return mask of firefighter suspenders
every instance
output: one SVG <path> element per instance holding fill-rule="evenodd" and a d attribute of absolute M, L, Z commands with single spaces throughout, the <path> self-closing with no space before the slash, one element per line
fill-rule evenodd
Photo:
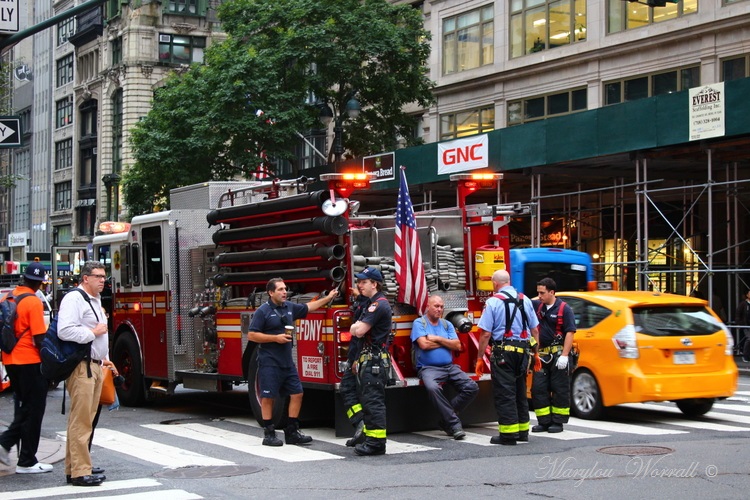
<path fill-rule="evenodd" d="M 563 350 L 565 332 L 563 332 L 564 320 L 564 312 L 566 303 L 560 299 L 560 303 L 557 312 L 556 326 L 554 338 L 552 345 L 545 347 L 540 347 L 539 352 L 541 354 L 554 354 Z M 546 314 L 549 310 L 542 313 L 544 303 L 541 302 L 536 312 L 540 322 L 545 319 Z"/>

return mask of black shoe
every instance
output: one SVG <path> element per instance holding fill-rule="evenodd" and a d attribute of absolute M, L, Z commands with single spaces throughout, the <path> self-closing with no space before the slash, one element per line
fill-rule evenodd
<path fill-rule="evenodd" d="M 98 478 L 102 482 L 106 480 L 106 476 L 100 473 L 93 473 L 93 470 L 102 470 L 104 469 L 96 468 L 92 468 L 92 474 L 89 476 L 82 476 L 85 477 L 91 477 Z M 66 475 L 66 483 L 68 484 L 72 484 L 72 479 L 70 475 Z"/>
<path fill-rule="evenodd" d="M 563 424 L 554 423 L 549 426 L 549 427 L 547 432 L 552 433 L 559 433 L 563 431 Z"/>
<path fill-rule="evenodd" d="M 356 445 L 354 450 L 357 455 L 364 456 L 371 456 L 382 455 L 386 453 L 386 444 L 376 444 L 365 442 L 366 443 Z"/>
<path fill-rule="evenodd" d="M 529 440 L 529 431 L 520 431 L 519 433 L 519 437 L 517 441 L 526 442 L 530 441 Z"/>
<path fill-rule="evenodd" d="M 105 470 L 104 468 L 96 467 L 92 467 L 92 475 L 102 474 L 106 471 Z"/>
<path fill-rule="evenodd" d="M 454 440 L 462 440 L 466 437 L 466 433 L 465 432 L 460 425 L 457 425 L 452 431 L 452 435 Z"/>
<path fill-rule="evenodd" d="M 98 486 L 102 484 L 103 480 L 101 476 L 86 475 L 78 477 L 72 478 L 71 477 L 70 484 L 74 486 Z"/>
<path fill-rule="evenodd" d="M 297 426 L 288 426 L 284 431 L 286 444 L 290 445 L 301 444 L 308 444 L 312 442 L 313 438 L 302 433 Z"/>
<path fill-rule="evenodd" d="M 268 446 L 272 446 L 274 447 L 283 446 L 283 442 L 277 437 L 273 426 L 264 429 L 264 438 L 261 445 Z"/>
<path fill-rule="evenodd" d="M 536 433 L 543 432 L 547 432 L 550 426 L 549 424 L 545 425 L 546 424 L 539 424 L 532 427 L 531 432 Z"/>
<path fill-rule="evenodd" d="M 365 422 L 361 421 L 357 423 L 353 437 L 346 441 L 346 447 L 354 447 L 355 445 L 364 443 L 366 437 L 364 433 L 364 423 Z"/>
<path fill-rule="evenodd" d="M 516 439 L 505 436 L 499 435 L 492 437 L 490 442 L 493 444 L 508 445 L 512 446 L 517 444 Z"/>

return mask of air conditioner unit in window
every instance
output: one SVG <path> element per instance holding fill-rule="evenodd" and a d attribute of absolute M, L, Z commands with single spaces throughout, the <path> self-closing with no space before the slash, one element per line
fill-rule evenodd
<path fill-rule="evenodd" d="M 168 43 L 171 41 L 171 35 L 167 34 L 160 34 L 159 37 L 159 42 L 163 42 Z"/>

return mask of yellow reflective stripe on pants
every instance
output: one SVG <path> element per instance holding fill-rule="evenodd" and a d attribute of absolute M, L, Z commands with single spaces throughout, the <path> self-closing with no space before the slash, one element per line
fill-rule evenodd
<path fill-rule="evenodd" d="M 521 432 L 528 431 L 530 427 L 530 423 L 528 422 L 518 423 L 519 432 Z"/>
<path fill-rule="evenodd" d="M 369 429 L 365 426 L 363 431 L 365 435 L 365 436 L 378 439 L 386 439 L 386 430 L 384 429 Z"/>
<path fill-rule="evenodd" d="M 552 406 L 551 410 L 553 414 L 569 416 L 570 412 L 569 406 L 568 408 L 561 408 Z"/>
<path fill-rule="evenodd" d="M 516 424 L 504 425 L 500 425 L 498 426 L 499 432 L 500 434 L 515 433 L 519 432 L 519 425 L 517 422 Z"/>
<path fill-rule="evenodd" d="M 545 416 L 549 415 L 551 411 L 551 407 L 547 406 L 547 407 L 535 409 L 534 411 L 537 417 L 541 416 Z"/>
<path fill-rule="evenodd" d="M 361 404 L 356 404 L 351 407 L 351 408 L 347 410 L 347 417 L 351 419 L 353 415 L 354 415 L 362 411 L 362 407 Z"/>

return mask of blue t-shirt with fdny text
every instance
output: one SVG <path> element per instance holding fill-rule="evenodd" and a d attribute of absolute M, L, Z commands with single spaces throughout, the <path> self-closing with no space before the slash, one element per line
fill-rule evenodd
<path fill-rule="evenodd" d="M 284 333 L 286 325 L 293 325 L 297 319 L 306 317 L 308 310 L 307 304 L 298 304 L 286 301 L 279 307 L 270 300 L 260 306 L 254 314 L 248 330 L 272 335 Z M 281 344 L 273 342 L 258 344 L 259 349 L 258 358 L 260 366 L 276 366 L 288 368 L 295 365 L 292 356 L 292 342 Z"/>

